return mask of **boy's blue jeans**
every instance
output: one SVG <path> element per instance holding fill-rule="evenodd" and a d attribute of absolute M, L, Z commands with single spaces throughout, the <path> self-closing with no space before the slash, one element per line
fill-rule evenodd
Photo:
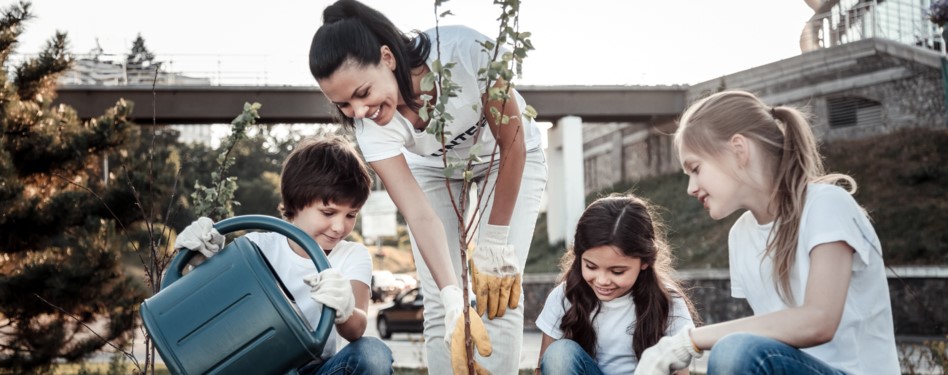
<path fill-rule="evenodd" d="M 337 375 L 364 374 L 373 375 L 393 373 L 393 357 L 390 348 L 377 337 L 364 337 L 349 343 L 326 361 L 320 364 L 315 362 L 306 365 L 298 370 L 300 375 Z"/>
<path fill-rule="evenodd" d="M 601 375 L 602 373 L 595 359 L 585 352 L 581 346 L 573 340 L 565 339 L 560 339 L 550 344 L 545 351 L 541 359 L 540 366 L 542 374 L 547 375 L 567 374 L 586 375 Z"/>
<path fill-rule="evenodd" d="M 845 373 L 804 352 L 799 349 L 770 338 L 744 333 L 736 333 L 725 336 L 714 345 L 710 353 L 707 371 L 707 375 L 722 374 L 832 374 L 844 375 Z"/>

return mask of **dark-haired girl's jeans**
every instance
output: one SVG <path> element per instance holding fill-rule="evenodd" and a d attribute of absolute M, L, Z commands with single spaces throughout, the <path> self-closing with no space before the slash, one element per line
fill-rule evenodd
<path fill-rule="evenodd" d="M 543 375 L 556 375 L 560 374 L 581 375 L 601 375 L 602 373 L 595 359 L 585 352 L 579 344 L 574 341 L 567 339 L 560 339 L 550 344 L 545 351 L 541 359 L 540 368 Z"/>
<path fill-rule="evenodd" d="M 822 374 L 845 375 L 843 371 L 833 368 L 824 362 L 794 347 L 770 338 L 744 333 L 738 333 L 725 336 L 714 345 L 710 353 L 707 375 L 724 374 Z"/>

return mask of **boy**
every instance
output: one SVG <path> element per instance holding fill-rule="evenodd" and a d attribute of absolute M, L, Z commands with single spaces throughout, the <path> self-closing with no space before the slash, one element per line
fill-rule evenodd
<path fill-rule="evenodd" d="M 346 140 L 336 137 L 319 139 L 303 139 L 284 162 L 281 174 L 281 199 L 280 210 L 284 219 L 301 229 L 315 240 L 326 253 L 332 267 L 316 275 L 317 271 L 308 254 L 298 245 L 280 234 L 263 232 L 249 233 L 245 236 L 259 247 L 294 298 L 308 321 L 315 327 L 318 323 L 323 304 L 336 310 L 335 326 L 326 343 L 321 357 L 298 370 L 302 374 L 325 374 L 341 370 L 348 374 L 392 374 L 392 355 L 390 350 L 379 338 L 363 337 L 367 323 L 366 313 L 370 295 L 369 290 L 372 268 L 371 256 L 363 245 L 344 240 L 353 229 L 358 212 L 367 199 L 371 188 L 371 180 L 366 167 L 352 146 Z M 211 256 L 223 247 L 224 237 L 214 230 L 210 219 L 202 217 L 184 229 L 175 241 L 175 247 L 199 251 L 206 256 Z M 342 336 L 351 343 L 336 353 L 336 335 Z"/>

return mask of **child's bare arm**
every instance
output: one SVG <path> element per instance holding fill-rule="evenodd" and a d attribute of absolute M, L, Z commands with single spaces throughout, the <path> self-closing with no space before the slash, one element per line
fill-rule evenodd
<path fill-rule="evenodd" d="M 806 348 L 822 344 L 831 340 L 836 331 L 841 320 L 847 292 L 852 276 L 852 266 L 854 251 L 846 242 L 834 242 L 816 245 L 810 252 L 810 270 L 803 305 L 763 315 L 748 317 L 727 322 L 700 327 L 694 330 L 692 336 L 695 343 L 700 349 L 710 349 L 716 341 L 728 333 L 742 331 L 769 337 L 798 348 Z"/>
<path fill-rule="evenodd" d="M 351 280 L 350 282 L 355 300 L 355 304 L 352 315 L 346 322 L 336 325 L 336 329 L 340 336 L 351 342 L 360 338 L 364 335 L 367 325 L 367 310 L 369 302 L 369 290 L 367 285 L 360 281 Z"/>

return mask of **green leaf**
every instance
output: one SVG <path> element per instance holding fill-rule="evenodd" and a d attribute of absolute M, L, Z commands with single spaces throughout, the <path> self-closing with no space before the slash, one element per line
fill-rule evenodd
<path fill-rule="evenodd" d="M 420 89 L 425 92 L 430 91 L 434 89 L 435 81 L 435 75 L 433 72 L 429 72 L 423 76 L 420 83 Z"/>

